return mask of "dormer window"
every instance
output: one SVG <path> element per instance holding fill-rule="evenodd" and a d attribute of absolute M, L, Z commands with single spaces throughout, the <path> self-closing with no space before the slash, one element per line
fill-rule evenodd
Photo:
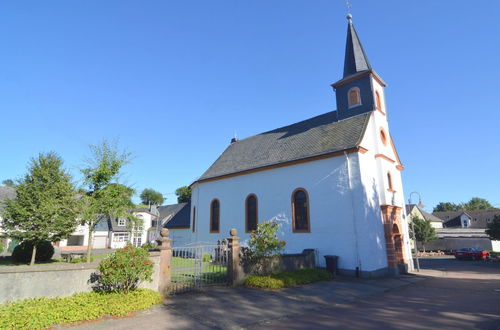
<path fill-rule="evenodd" d="M 358 87 L 352 87 L 348 92 L 348 106 L 349 108 L 361 105 L 360 91 Z"/>

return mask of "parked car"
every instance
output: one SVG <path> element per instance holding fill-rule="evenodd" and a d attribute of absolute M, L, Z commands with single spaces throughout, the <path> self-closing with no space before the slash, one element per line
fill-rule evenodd
<path fill-rule="evenodd" d="M 466 260 L 468 259 L 473 260 L 488 259 L 490 256 L 489 252 L 484 250 L 480 250 L 475 248 L 463 248 L 454 252 L 454 255 L 456 259 L 461 260 Z"/>

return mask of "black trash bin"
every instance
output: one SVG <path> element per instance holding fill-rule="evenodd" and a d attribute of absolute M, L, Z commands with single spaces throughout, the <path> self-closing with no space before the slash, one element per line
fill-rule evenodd
<path fill-rule="evenodd" d="M 326 269 L 335 277 L 337 274 L 338 256 L 329 255 L 325 255 L 324 257 L 326 262 Z"/>

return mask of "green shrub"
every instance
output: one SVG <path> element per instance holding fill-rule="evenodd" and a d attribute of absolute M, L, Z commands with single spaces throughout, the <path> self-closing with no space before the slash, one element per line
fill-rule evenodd
<path fill-rule="evenodd" d="M 209 253 L 204 253 L 203 256 L 203 262 L 211 262 L 212 260 L 212 255 Z"/>
<path fill-rule="evenodd" d="M 152 281 L 153 264 L 149 259 L 149 252 L 143 249 L 135 247 L 129 243 L 125 248 L 116 251 L 101 261 L 98 268 L 100 275 L 99 281 L 101 289 L 113 291 L 121 290 L 127 292 L 136 288 L 141 281 Z"/>
<path fill-rule="evenodd" d="M 253 257 L 257 258 L 274 256 L 279 254 L 284 247 L 286 243 L 284 240 L 278 240 L 277 233 L 281 224 L 275 222 L 270 221 L 264 222 L 258 224 L 256 231 L 252 232 L 249 242 L 249 249 Z"/>
<path fill-rule="evenodd" d="M 147 242 L 145 243 L 140 247 L 146 250 L 147 251 L 153 250 L 153 249 L 157 248 L 158 244 L 150 242 Z"/>
<path fill-rule="evenodd" d="M 27 241 L 23 241 L 23 242 L 15 247 L 12 253 L 12 257 L 15 262 L 22 263 L 27 263 L 31 261 L 32 254 L 33 248 L 33 244 Z M 43 241 L 39 243 L 38 242 L 37 247 L 35 261 L 38 262 L 50 261 L 54 253 L 54 249 L 51 243 L 47 241 Z"/>
<path fill-rule="evenodd" d="M 1 254 L 4 250 L 4 246 L 3 242 L 0 241 L 0 252 Z"/>
<path fill-rule="evenodd" d="M 268 289 L 280 289 L 284 287 L 285 287 L 284 283 L 282 280 L 273 278 L 271 276 L 257 275 L 249 275 L 246 279 L 244 285 L 250 287 Z"/>
<path fill-rule="evenodd" d="M 301 269 L 289 272 L 283 272 L 272 274 L 268 276 L 258 275 L 251 275 L 247 277 L 244 284 L 249 287 L 271 289 L 278 289 L 290 286 L 307 284 L 319 281 L 332 280 L 332 274 L 322 269 L 317 269 L 307 268 L 305 269 Z"/>
<path fill-rule="evenodd" d="M 96 319 L 106 315 L 121 317 L 133 312 L 145 309 L 161 302 L 161 298 L 160 294 L 151 290 L 139 289 L 126 294 L 124 293 L 103 293 L 93 292 L 79 293 L 69 297 L 49 298 L 34 298 L 16 302 L 0 305 L 0 329 L 44 329 L 59 324 Z"/>

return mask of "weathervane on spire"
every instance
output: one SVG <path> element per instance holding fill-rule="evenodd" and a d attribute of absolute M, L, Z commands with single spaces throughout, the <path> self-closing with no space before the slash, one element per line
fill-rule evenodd
<path fill-rule="evenodd" d="M 345 0 L 346 10 L 347 8 L 347 13 L 346 17 L 350 23 L 351 19 L 352 21 L 352 17 L 351 10 L 352 6 L 349 0 Z"/>

